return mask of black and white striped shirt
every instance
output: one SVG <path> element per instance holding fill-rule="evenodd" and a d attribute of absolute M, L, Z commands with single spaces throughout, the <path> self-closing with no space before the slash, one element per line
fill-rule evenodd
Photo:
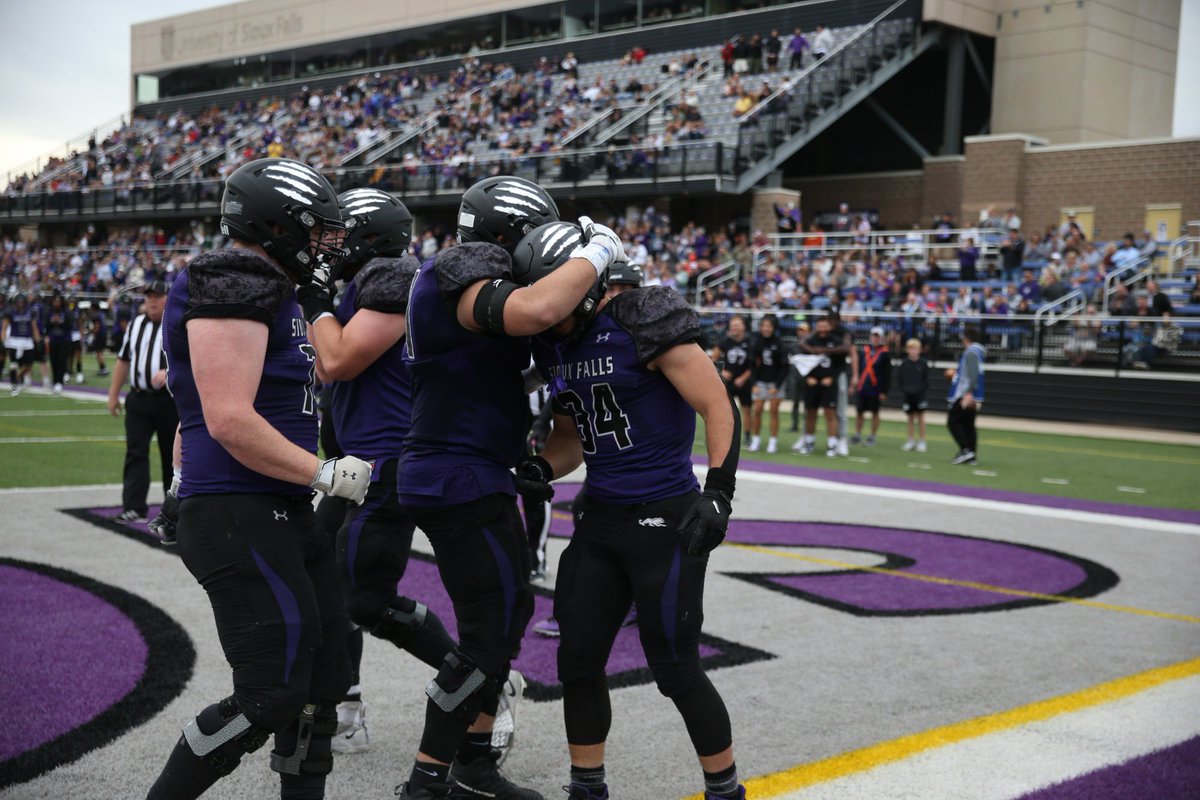
<path fill-rule="evenodd" d="M 151 321 L 146 314 L 142 313 L 135 317 L 126 329 L 117 357 L 130 363 L 130 383 L 134 390 L 154 390 L 151 380 L 156 372 L 167 367 L 162 342 L 162 324 Z"/>

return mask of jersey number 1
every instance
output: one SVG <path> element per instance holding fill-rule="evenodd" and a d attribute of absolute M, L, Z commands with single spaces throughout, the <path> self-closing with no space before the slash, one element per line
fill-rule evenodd
<path fill-rule="evenodd" d="M 596 452 L 597 438 L 602 435 L 612 435 L 619 450 L 623 450 L 633 445 L 628 432 L 631 426 L 628 417 L 619 406 L 609 383 L 598 383 L 591 386 L 593 414 L 589 414 L 580 396 L 572 390 L 559 392 L 556 399 L 567 408 L 573 417 L 579 433 L 584 452 L 590 454 Z"/>

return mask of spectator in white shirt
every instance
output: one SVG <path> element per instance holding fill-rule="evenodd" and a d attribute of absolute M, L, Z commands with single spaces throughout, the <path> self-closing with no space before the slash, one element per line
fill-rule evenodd
<path fill-rule="evenodd" d="M 833 49 L 835 43 L 833 33 L 821 25 L 817 25 L 812 45 L 812 51 L 815 58 L 820 59 Z"/>

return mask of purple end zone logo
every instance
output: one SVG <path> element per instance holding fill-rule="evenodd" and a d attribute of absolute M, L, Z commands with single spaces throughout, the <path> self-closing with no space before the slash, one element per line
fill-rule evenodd
<path fill-rule="evenodd" d="M 188 635 L 171 618 L 150 603 L 123 590 L 62 569 L 0 557 L 0 666 L 0 702 L 12 719 L 25 720 L 25 724 L 5 726 L 0 733 L 0 788 L 27 780 L 77 758 L 152 717 L 180 693 L 191 676 L 195 653 Z"/>

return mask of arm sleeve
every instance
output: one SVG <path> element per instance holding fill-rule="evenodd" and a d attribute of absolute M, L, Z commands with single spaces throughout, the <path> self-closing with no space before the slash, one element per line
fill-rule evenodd
<path fill-rule="evenodd" d="M 354 280 L 357 290 L 355 299 L 356 309 L 367 309 L 386 313 L 401 314 L 406 312 L 409 292 L 414 275 L 419 266 L 417 260 L 411 256 L 405 256 L 401 258 L 375 258 L 368 262 L 360 271 Z"/>
<path fill-rule="evenodd" d="M 200 317 L 249 319 L 270 325 L 285 300 L 293 291 L 291 280 L 268 260 L 249 251 L 223 250 L 199 256 L 190 263 L 183 279 L 188 280 L 189 299 L 184 321 Z"/>
<path fill-rule="evenodd" d="M 489 243 L 469 242 L 441 251 L 435 256 L 433 265 L 437 279 L 439 298 L 448 309 L 453 309 L 466 288 L 482 280 L 502 279 L 510 280 L 512 268 L 511 256 L 502 248 Z"/>
<path fill-rule="evenodd" d="M 656 286 L 636 289 L 622 293 L 610 301 L 613 318 L 634 336 L 639 364 L 644 366 L 676 345 L 700 341 L 699 321 L 695 312 L 676 291 L 668 287 Z"/>

